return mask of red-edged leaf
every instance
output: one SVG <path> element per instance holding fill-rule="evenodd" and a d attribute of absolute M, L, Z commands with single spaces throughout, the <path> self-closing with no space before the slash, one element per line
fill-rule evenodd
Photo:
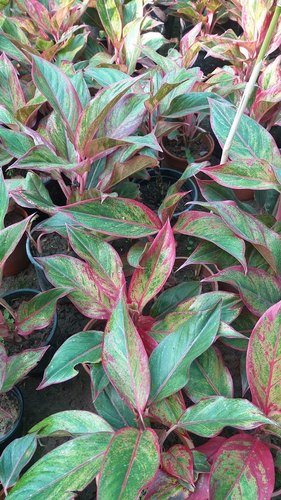
<path fill-rule="evenodd" d="M 148 361 L 148 357 L 141 339 L 130 317 L 124 298 L 121 296 L 119 301 L 114 309 L 106 327 L 103 343 L 102 358 L 103 366 L 109 378 L 113 385 L 126 401 L 132 406 L 137 409 L 140 414 L 144 410 L 149 395 L 150 385 L 150 377 Z"/>
<path fill-rule="evenodd" d="M 189 211 L 179 217 L 178 221 L 174 227 L 174 231 L 183 234 L 206 240 L 216 245 L 237 259 L 243 266 L 246 270 L 245 249 L 245 245 L 244 241 L 237 237 L 234 233 L 225 223 L 221 218 L 214 214 L 196 211 Z"/>
<path fill-rule="evenodd" d="M 241 210 L 233 201 L 224 201 L 220 202 L 204 203 L 202 205 L 215 212 L 220 215 L 226 225 L 240 238 L 247 241 L 252 244 L 269 264 L 275 272 L 277 271 L 281 271 L 281 236 L 269 228 L 254 216 Z"/>
<path fill-rule="evenodd" d="M 214 458 L 216 454 L 219 449 L 227 440 L 228 439 L 222 436 L 215 436 L 202 445 L 196 448 L 196 450 L 204 454 L 207 458 L 209 463 L 212 464 Z"/>
<path fill-rule="evenodd" d="M 59 213 L 54 216 L 59 218 L 59 214 L 65 215 L 69 218 L 69 223 L 78 224 L 89 229 L 106 234 L 120 237 L 137 238 L 154 234 L 162 227 L 161 222 L 154 212 L 141 203 L 132 200 L 108 197 L 104 200 L 96 199 L 89 201 L 83 201 L 59 208 Z"/>
<path fill-rule="evenodd" d="M 37 258 L 38 263 L 42 266 L 48 280 L 56 287 L 68 287 L 74 289 L 68 295 L 69 300 L 74 304 L 81 313 L 88 317 L 98 319 L 108 319 L 113 304 L 110 300 L 100 288 L 97 277 L 90 265 L 76 258 L 58 254 L 49 257 Z"/>
<path fill-rule="evenodd" d="M 249 341 L 246 366 L 247 372 L 247 376 L 254 403 L 263 410 L 265 414 L 281 423 L 281 301 L 268 309 L 259 320 L 254 328 Z"/>
<path fill-rule="evenodd" d="M 245 434 L 240 434 L 230 438 L 222 445 L 217 454 L 213 463 L 210 474 L 210 497 L 214 500 L 219 500 L 228 498 L 245 499 L 270 500 L 274 487 L 274 465 L 271 453 L 267 445 L 253 436 Z"/>
<path fill-rule="evenodd" d="M 0 345 L 0 391 L 2 388 L 2 386 L 5 379 L 6 370 L 6 366 L 8 358 L 6 351 L 3 344 L 1 342 Z M 1 328 L 1 324 L 0 326 Z"/>
<path fill-rule="evenodd" d="M 30 216 L 25 219 L 6 228 L 0 230 L 0 282 L 3 269 L 5 263 L 8 258 L 12 253 L 21 239 L 31 220 L 32 216 Z"/>
<path fill-rule="evenodd" d="M 25 336 L 36 330 L 40 330 L 48 326 L 53 319 L 55 313 L 57 301 L 68 294 L 71 290 L 71 288 L 62 288 L 54 288 L 38 294 L 34 296 L 31 300 L 27 301 L 21 303 L 17 311 L 15 324 L 18 334 Z"/>
<path fill-rule="evenodd" d="M 159 466 L 159 448 L 157 436 L 151 428 L 144 431 L 131 428 L 127 428 L 116 432 L 110 443 L 101 468 L 97 498 L 98 500 L 111 499 L 133 499 L 138 498 L 140 493 L 153 479 Z"/>
<path fill-rule="evenodd" d="M 196 483 L 194 492 L 191 493 L 188 497 L 189 500 L 209 500 L 209 474 L 200 474 L 199 477 L 198 481 Z"/>
<path fill-rule="evenodd" d="M 173 476 L 178 478 L 189 484 L 193 485 L 193 458 L 192 453 L 190 449 L 182 445 L 175 445 L 166 452 L 162 454 L 161 458 L 162 462 L 162 466 L 166 472 Z"/>
<path fill-rule="evenodd" d="M 33 80 L 36 86 L 39 90 L 46 98 L 55 111 L 61 116 L 71 136 L 73 136 L 78 120 L 79 116 L 82 111 L 82 106 L 77 93 L 70 79 L 66 75 L 66 74 L 53 64 L 37 56 L 33 56 L 32 75 Z"/>
<path fill-rule="evenodd" d="M 200 169 L 215 181 L 224 186 L 239 189 L 250 189 L 259 190 L 273 189 L 280 190 L 280 185 L 275 176 L 270 163 L 264 160 L 244 160 L 239 161 L 232 161 L 219 165 Z"/>
<path fill-rule="evenodd" d="M 17 383 L 23 380 L 23 379 L 38 363 L 44 355 L 49 346 L 32 349 L 27 349 L 7 358 L 6 372 L 5 379 L 3 384 L 2 391 L 5 392 L 11 390 L 15 385 Z"/>
<path fill-rule="evenodd" d="M 121 260 L 118 254 L 113 247 L 96 236 L 87 232 L 83 229 L 70 227 L 67 229 L 70 243 L 74 251 L 78 255 L 90 265 L 96 276 L 96 279 L 100 289 L 109 297 L 110 297 L 114 300 L 119 296 L 120 290 L 126 282 L 123 273 Z"/>
<path fill-rule="evenodd" d="M 177 478 L 171 476 L 161 470 L 158 470 L 156 476 L 153 481 L 149 486 L 144 497 L 144 500 L 165 500 L 176 499 L 185 500 L 190 498 L 190 491 L 181 484 L 180 483 Z"/>
<path fill-rule="evenodd" d="M 25 105 L 25 99 L 16 70 L 15 68 L 6 55 L 4 51 L 0 58 L 0 74 L 1 72 L 0 80 L 1 102 L 7 109 L 13 113 L 15 113 L 18 108 Z"/>
<path fill-rule="evenodd" d="M 177 205 L 182 198 L 188 194 L 188 192 L 178 192 L 180 193 L 175 193 L 170 195 L 170 196 L 165 197 L 158 210 L 158 212 L 159 216 L 163 223 L 167 221 L 167 219 L 172 217 L 176 209 Z"/>
<path fill-rule="evenodd" d="M 149 333 L 151 329 L 155 323 L 155 319 L 150 316 L 145 316 L 141 315 L 136 317 L 134 321 L 145 348 L 148 355 L 150 355 L 154 349 L 158 344 L 158 342 L 152 338 L 149 334 Z"/>
<path fill-rule="evenodd" d="M 141 258 L 138 268 L 134 272 L 130 284 L 128 294 L 129 302 L 136 305 L 140 313 L 146 304 L 160 291 L 167 280 L 173 268 L 175 257 L 175 242 L 173 232 L 169 220 L 168 220 L 158 234 L 149 248 Z"/>
<path fill-rule="evenodd" d="M 206 278 L 202 281 L 219 281 L 228 283 L 235 286 L 238 290 L 241 298 L 248 309 L 256 316 L 261 316 L 267 309 L 280 300 L 281 296 L 281 282 L 275 277 L 263 270 L 250 267 L 246 275 L 241 266 L 233 266 L 221 271 L 209 278 Z"/>

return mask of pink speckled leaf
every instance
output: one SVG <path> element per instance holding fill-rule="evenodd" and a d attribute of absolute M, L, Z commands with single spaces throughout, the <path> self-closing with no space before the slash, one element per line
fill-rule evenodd
<path fill-rule="evenodd" d="M 191 450 L 185 446 L 178 444 L 172 447 L 166 452 L 162 453 L 162 466 L 166 472 L 175 477 L 193 486 L 193 458 Z"/>
<path fill-rule="evenodd" d="M 248 381 L 252 395 L 253 402 L 268 416 L 281 424 L 281 325 L 281 301 L 271 307 L 264 313 L 255 326 L 250 337 L 246 364 Z M 274 428 L 274 432 L 281 434 L 280 430 Z"/>
<path fill-rule="evenodd" d="M 210 474 L 210 499 L 217 500 L 233 498 L 240 500 L 249 499 L 266 500 L 270 500 L 274 487 L 274 466 L 273 459 L 268 446 L 253 436 L 245 434 L 240 434 L 230 438 L 221 447 L 218 451 L 212 466 Z"/>
<path fill-rule="evenodd" d="M 175 242 L 173 232 L 169 220 L 168 220 L 160 231 L 151 245 L 142 257 L 139 264 L 139 267 L 134 271 L 129 288 L 128 295 L 129 302 L 136 305 L 140 313 L 144 307 L 162 288 L 172 271 L 175 259 Z"/>
<path fill-rule="evenodd" d="M 120 297 L 119 301 L 114 309 L 106 327 L 104 335 L 102 354 L 102 360 L 103 366 L 112 384 L 130 406 L 137 409 L 140 414 L 144 410 L 149 395 L 150 385 L 150 377 L 148 361 L 148 357 L 140 336 L 130 317 L 127 306 L 123 297 Z"/>

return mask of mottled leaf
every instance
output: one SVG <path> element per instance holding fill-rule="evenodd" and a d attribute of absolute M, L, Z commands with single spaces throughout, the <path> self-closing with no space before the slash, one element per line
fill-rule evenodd
<path fill-rule="evenodd" d="M 52 436 L 74 436 L 78 435 L 102 433 L 102 432 L 109 433 L 114 431 L 107 422 L 99 416 L 88 411 L 78 410 L 69 410 L 67 411 L 62 411 L 49 416 L 43 419 L 29 430 L 29 433 L 33 434 L 35 433 L 40 438 Z"/>
<path fill-rule="evenodd" d="M 36 439 L 34 435 L 28 435 L 14 440 L 9 444 L 7 445 L 2 454 L 0 460 L 0 481 L 6 492 L 8 488 L 10 488 L 16 483 L 22 470 L 28 463 L 31 459 L 36 449 Z"/>

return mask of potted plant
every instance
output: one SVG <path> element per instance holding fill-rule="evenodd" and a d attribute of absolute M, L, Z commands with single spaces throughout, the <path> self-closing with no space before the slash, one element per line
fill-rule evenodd
<path fill-rule="evenodd" d="M 221 335 L 238 335 L 229 326 L 240 317 L 242 305 L 237 295 L 224 292 L 212 292 L 201 295 L 195 289 L 162 295 L 161 291 L 168 279 L 175 261 L 175 240 L 168 220 L 158 232 L 136 267 L 127 290 L 120 260 L 117 254 L 109 244 L 81 229 L 69 229 L 69 239 L 79 259 L 67 256 L 44 257 L 40 261 L 53 284 L 63 281 L 64 286 L 69 285 L 70 273 L 78 278 L 82 271 L 92 283 L 84 281 L 68 294 L 71 301 L 88 317 L 107 320 L 105 330 L 94 330 L 79 332 L 62 345 L 45 371 L 40 389 L 69 379 L 78 374 L 74 367 L 81 362 L 90 364 L 96 413 L 80 411 L 66 411 L 51 415 L 30 429 L 30 434 L 40 440 L 54 436 L 67 436 L 67 441 L 44 456 L 23 474 L 7 495 L 13 500 L 38 492 L 38 481 L 40 481 L 40 494 L 56 496 L 61 488 L 81 491 L 96 478 L 98 498 L 117 497 L 124 494 L 131 498 L 137 498 L 142 493 L 146 499 L 167 491 L 187 497 L 191 494 L 221 495 L 221 474 L 228 492 L 243 482 L 240 471 L 246 469 L 252 480 L 243 483 L 249 497 L 258 486 L 264 497 L 270 499 L 274 489 L 274 464 L 271 449 L 275 435 L 280 433 L 279 414 L 276 408 L 276 392 L 269 388 L 271 374 L 263 356 L 274 362 L 279 354 L 261 343 L 260 338 L 265 328 L 271 344 L 280 328 L 280 302 L 264 312 L 252 331 L 247 356 L 247 375 L 254 401 L 239 397 L 234 398 L 232 380 L 215 343 Z M 222 430 L 227 426 L 240 429 L 230 436 Z M 226 482 L 224 459 L 226 455 L 228 473 Z M 270 401 L 263 397 L 267 385 Z M 193 404 L 186 403 L 184 393 L 188 395 Z M 65 481 L 71 473 L 71 486 Z M 255 450 L 255 467 L 251 461 Z M 191 216 L 187 211 L 181 219 Z M 201 437 L 209 439 L 202 445 Z M 88 471 L 81 477 L 80 470 Z M 266 481 L 261 473 L 266 470 Z M 151 310 L 150 303 L 157 298 Z M 54 481 L 48 481 L 50 472 Z M 129 466 L 133 454 L 134 462 Z"/>

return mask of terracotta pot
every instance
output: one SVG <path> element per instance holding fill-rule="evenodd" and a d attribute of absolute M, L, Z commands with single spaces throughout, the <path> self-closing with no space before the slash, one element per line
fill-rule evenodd
<path fill-rule="evenodd" d="M 238 199 L 241 201 L 248 201 L 253 199 L 254 195 L 254 191 L 249 189 L 233 189 L 233 191 Z"/>
<path fill-rule="evenodd" d="M 3 277 L 13 276 L 16 275 L 28 267 L 29 263 L 29 260 L 27 256 L 26 249 L 26 241 L 27 237 L 25 233 L 12 253 L 8 258 L 4 266 L 3 273 Z M 8 213 L 14 212 L 16 214 L 23 220 L 28 216 L 27 212 L 21 207 L 15 205 Z"/>
<path fill-rule="evenodd" d="M 170 168 L 183 172 L 186 168 L 188 164 L 187 160 L 184 159 L 175 155 L 168 150 L 167 147 L 169 140 L 167 136 L 164 136 L 161 141 L 161 146 L 163 150 L 165 164 Z M 207 133 L 207 134 L 202 135 L 201 140 L 202 138 L 202 145 L 206 148 L 208 152 L 206 155 L 199 157 L 195 158 L 195 163 L 200 163 L 209 159 L 213 152 L 215 146 L 214 141 L 211 135 Z"/>

